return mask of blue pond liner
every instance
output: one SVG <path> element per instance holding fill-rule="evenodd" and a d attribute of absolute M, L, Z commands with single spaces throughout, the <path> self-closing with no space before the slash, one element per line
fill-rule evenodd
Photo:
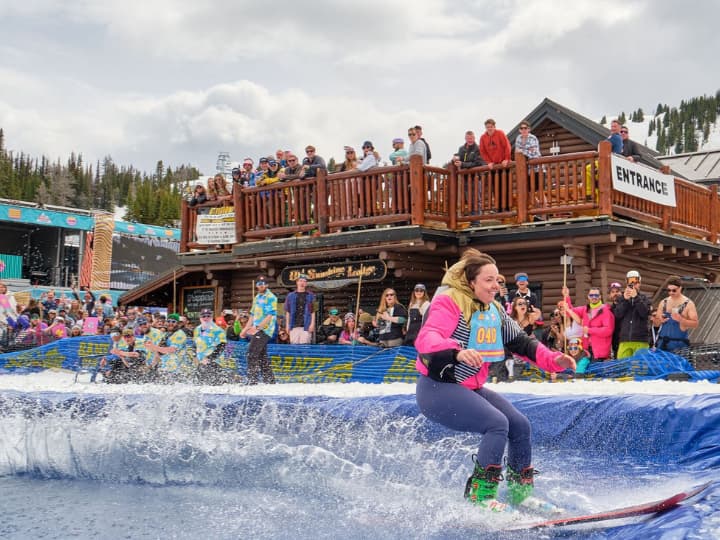
<path fill-rule="evenodd" d="M 509 533 L 462 501 L 462 490 L 478 440 L 475 435 L 450 431 L 419 416 L 413 395 L 356 398 L 243 396 L 178 392 L 169 387 L 163 392 L 134 395 L 78 395 L 65 393 L 4 391 L 0 396 L 0 490 L 7 494 L 1 533 L 10 538 L 42 535 L 50 538 L 79 537 L 145 537 L 272 538 L 486 538 L 531 538 L 525 533 Z M 544 473 L 537 479 L 538 493 L 558 501 L 575 514 L 652 500 L 718 477 L 720 461 L 720 395 L 677 396 L 538 396 L 509 394 L 509 399 L 531 418 L 534 434 L 535 465 Z M 720 538 L 720 484 L 715 483 L 702 500 L 658 516 L 601 530 L 543 532 L 541 537 L 614 538 Z M 186 518 L 187 508 L 203 508 L 202 525 Z M 51 508 L 54 518 L 38 522 L 39 508 Z M 132 527 L 121 517 L 129 513 L 135 517 Z M 156 506 L 137 502 L 154 499 Z"/>

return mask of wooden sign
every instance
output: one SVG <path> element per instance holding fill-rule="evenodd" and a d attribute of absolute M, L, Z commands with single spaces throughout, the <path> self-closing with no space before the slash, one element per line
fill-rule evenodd
<path fill-rule="evenodd" d="M 387 268 L 385 262 L 381 260 L 369 260 L 367 261 L 356 261 L 344 263 L 329 263 L 311 264 L 300 266 L 287 267 L 280 273 L 280 282 L 283 286 L 291 288 L 295 286 L 295 282 L 300 274 L 305 274 L 308 278 L 308 283 L 316 287 L 329 289 L 340 288 L 353 283 L 357 283 L 362 275 L 362 282 L 379 282 L 386 278 Z"/>

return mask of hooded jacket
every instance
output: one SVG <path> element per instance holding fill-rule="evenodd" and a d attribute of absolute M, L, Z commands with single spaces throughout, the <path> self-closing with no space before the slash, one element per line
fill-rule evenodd
<path fill-rule="evenodd" d="M 418 353 L 416 368 L 421 374 L 442 382 L 453 382 L 471 389 L 481 388 L 487 379 L 490 363 L 485 361 L 480 368 L 473 368 L 457 360 L 457 353 L 461 350 L 467 348 L 470 336 L 470 320 L 475 312 L 481 310 L 489 312 L 490 317 L 494 317 L 503 345 L 511 351 L 537 364 L 541 369 L 558 372 L 565 369 L 554 361 L 562 354 L 550 350 L 526 334 L 514 320 L 510 318 L 501 305 L 496 302 L 486 305 L 476 299 L 464 275 L 465 261 L 459 261 L 448 270 L 443 278 L 441 287 L 436 294 L 427 313 L 427 317 L 415 341 L 415 346 Z"/>

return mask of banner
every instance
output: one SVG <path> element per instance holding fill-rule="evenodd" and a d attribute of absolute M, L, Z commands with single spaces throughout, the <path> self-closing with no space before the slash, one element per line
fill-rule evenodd
<path fill-rule="evenodd" d="M 638 163 L 631 162 L 617 155 L 613 154 L 611 158 L 612 186 L 615 190 L 663 205 L 672 207 L 676 207 L 674 176 L 665 174 L 657 170 Z"/>
<path fill-rule="evenodd" d="M 216 208 L 211 208 L 209 214 L 197 214 L 196 235 L 198 243 L 211 245 L 216 244 L 232 244 L 236 243 L 235 227 L 235 214 L 233 208 L 229 207 L 220 207 Z"/>

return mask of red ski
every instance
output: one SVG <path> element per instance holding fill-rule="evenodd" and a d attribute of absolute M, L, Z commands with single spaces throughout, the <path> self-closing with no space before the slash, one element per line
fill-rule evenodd
<path fill-rule="evenodd" d="M 513 531 L 522 530 L 529 530 L 568 526 L 596 522 L 626 518 L 635 516 L 651 514 L 663 512 L 672 508 L 683 502 L 699 495 L 711 485 L 711 481 L 707 483 L 687 491 L 678 493 L 662 500 L 601 512 L 579 516 L 559 518 L 533 523 L 515 526 L 508 529 Z"/>

